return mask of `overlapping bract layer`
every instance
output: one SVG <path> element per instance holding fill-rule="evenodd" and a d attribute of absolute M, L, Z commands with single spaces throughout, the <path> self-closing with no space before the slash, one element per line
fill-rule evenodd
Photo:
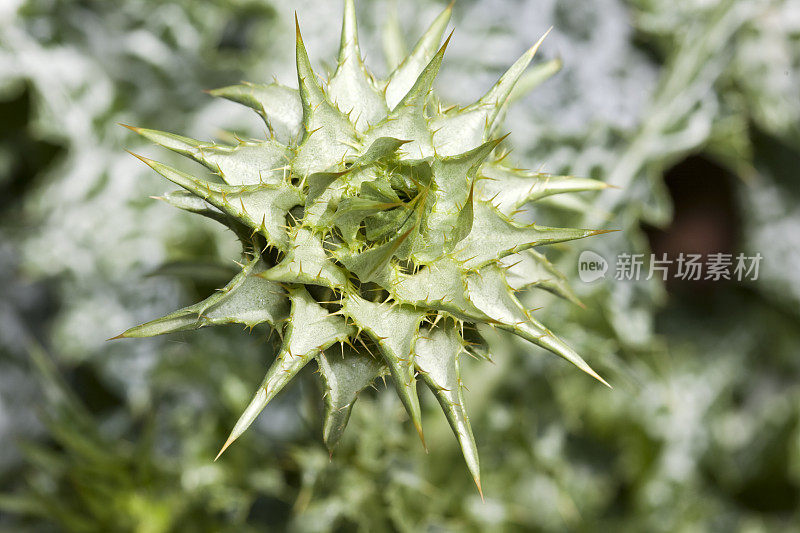
<path fill-rule="evenodd" d="M 316 360 L 326 391 L 325 443 L 331 448 L 339 441 L 358 393 L 382 376 L 389 376 L 421 438 L 423 434 L 416 384 L 418 378 L 434 392 L 461 445 L 469 470 L 480 488 L 478 454 L 464 403 L 459 358 L 470 349 L 463 329 L 486 323 L 509 331 L 564 358 L 601 381 L 583 359 L 531 315 L 514 293 L 535 285 L 577 302 L 561 274 L 533 247 L 586 237 L 599 231 L 522 224 L 513 219 L 516 208 L 549 195 L 599 189 L 604 184 L 592 180 L 525 172 L 506 165 L 498 151 L 498 125 L 517 83 L 541 43 L 526 51 L 483 97 L 468 107 L 442 110 L 431 89 L 450 38 L 439 48 L 452 9 L 448 6 L 385 81 L 377 81 L 364 66 L 359 49 L 353 0 L 346 0 L 337 71 L 323 84 L 313 72 L 298 27 L 297 38 L 298 91 L 278 84 L 246 84 L 214 90 L 212 94 L 249 106 L 263 117 L 272 137 L 225 147 L 155 130 L 131 128 L 154 142 L 204 164 L 214 175 L 201 178 L 141 157 L 153 169 L 185 190 L 161 198 L 174 206 L 217 220 L 232 230 L 242 241 L 246 260 L 241 272 L 224 288 L 207 300 L 124 332 L 121 337 L 142 337 L 218 324 L 237 323 L 250 327 L 266 322 L 283 340 L 277 357 L 222 449 L 238 438 L 273 397 L 311 360 Z M 400 57 L 389 39 L 388 60 Z"/>

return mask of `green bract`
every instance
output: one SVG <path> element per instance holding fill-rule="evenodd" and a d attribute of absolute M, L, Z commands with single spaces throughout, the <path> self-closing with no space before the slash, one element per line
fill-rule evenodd
<path fill-rule="evenodd" d="M 563 278 L 534 247 L 586 237 L 600 231 L 524 224 L 513 220 L 516 208 L 549 195 L 599 189 L 605 185 L 594 180 L 530 173 L 508 166 L 497 152 L 499 123 L 516 85 L 542 41 L 527 50 L 483 97 L 467 107 L 442 109 L 431 90 L 448 42 L 438 48 L 452 8 L 439 15 L 408 56 L 398 62 L 388 79 L 377 82 L 362 63 L 358 42 L 353 0 L 346 0 L 337 70 L 324 84 L 313 73 L 298 27 L 296 53 L 299 91 L 276 84 L 230 86 L 210 93 L 252 107 L 266 122 L 272 137 L 224 146 L 153 130 L 131 128 L 148 139 L 205 165 L 215 176 L 201 178 L 144 158 L 139 158 L 183 189 L 162 198 L 174 206 L 217 220 L 235 232 L 243 244 L 245 259 L 241 272 L 225 288 L 204 301 L 126 331 L 120 337 L 143 337 L 219 324 L 239 323 L 251 327 L 266 322 L 283 339 L 280 352 L 221 450 L 238 438 L 267 404 L 306 364 L 316 359 L 326 391 L 325 444 L 332 449 L 341 436 L 359 392 L 387 374 L 421 437 L 422 433 L 417 377 L 434 392 L 461 446 L 470 471 L 480 489 L 478 456 L 464 403 L 459 369 L 461 357 L 477 338 L 476 323 L 502 328 L 553 352 L 602 381 L 579 355 L 529 314 L 514 293 L 533 285 L 575 300 Z M 390 44 L 389 57 L 403 57 Z"/>

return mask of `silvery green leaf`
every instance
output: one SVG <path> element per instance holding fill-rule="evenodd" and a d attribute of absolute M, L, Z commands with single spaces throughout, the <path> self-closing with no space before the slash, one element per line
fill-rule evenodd
<path fill-rule="evenodd" d="M 227 99 L 250 107 L 260 115 L 279 142 L 289 145 L 294 145 L 301 131 L 303 113 L 300 98 L 297 90 L 274 83 L 266 85 L 247 83 L 225 87 L 209 91 L 211 95 Z"/>
<path fill-rule="evenodd" d="M 319 285 L 337 289 L 344 289 L 347 284 L 347 273 L 331 261 L 324 249 L 321 238 L 311 230 L 301 227 L 295 227 L 292 231 L 285 256 L 277 265 L 259 274 L 262 278 L 272 281 L 286 283 L 296 283 L 308 285 Z"/>
<path fill-rule="evenodd" d="M 532 286 L 538 287 L 553 293 L 574 303 L 582 306 L 580 301 L 570 287 L 565 276 L 542 254 L 532 249 L 528 249 L 522 252 L 504 257 L 498 263 L 506 269 L 505 277 L 510 287 L 517 292 Z"/>
<path fill-rule="evenodd" d="M 433 83 L 439 71 L 446 48 L 449 42 L 449 38 L 425 67 L 403 98 L 392 109 L 388 116 L 365 133 L 365 138 L 368 143 L 382 137 L 390 137 L 409 141 L 408 145 L 402 146 L 402 152 L 410 157 L 424 158 L 434 154 L 431 131 L 428 126 L 424 112 Z"/>
<path fill-rule="evenodd" d="M 298 22 L 296 32 L 296 57 L 299 91 L 303 112 L 303 129 L 296 155 L 292 162 L 292 169 L 301 176 L 307 176 L 316 172 L 326 171 L 343 163 L 345 158 L 355 151 L 359 145 L 354 127 L 345 114 L 332 104 L 321 86 L 311 66 L 300 32 Z"/>
<path fill-rule="evenodd" d="M 468 276 L 467 281 L 469 297 L 473 305 L 500 327 L 506 329 L 527 340 L 560 356 L 602 383 L 608 385 L 575 351 L 530 315 L 514 295 L 513 290 L 509 287 L 502 271 L 498 266 L 490 265 Z"/>
<path fill-rule="evenodd" d="M 228 185 L 254 185 L 262 183 L 279 184 L 284 181 L 285 171 L 292 155 L 287 147 L 273 140 L 240 142 L 237 146 L 228 146 L 198 141 L 190 138 L 155 130 L 131 127 L 132 130 L 152 141 L 171 150 L 191 158 L 205 166 L 220 176 Z"/>
<path fill-rule="evenodd" d="M 479 460 L 477 448 L 470 424 L 464 399 L 459 360 L 463 350 L 462 340 L 454 324 L 445 319 L 444 323 L 429 329 L 421 329 L 414 348 L 415 363 L 423 380 L 437 398 L 460 445 L 464 458 L 478 488 L 481 492 Z"/>
<path fill-rule="evenodd" d="M 325 386 L 325 400 L 326 408 L 323 435 L 324 441 L 329 450 L 333 449 L 341 437 L 349 419 L 352 408 L 360 392 L 374 382 L 376 378 L 388 372 L 386 365 L 379 360 L 368 354 L 360 353 L 347 345 L 341 351 L 333 346 L 318 356 L 319 370 Z"/>
<path fill-rule="evenodd" d="M 488 139 L 495 126 L 497 118 L 508 103 L 511 92 L 537 51 L 547 34 L 545 34 L 517 60 L 489 91 L 475 103 L 462 109 L 455 109 L 434 119 L 431 124 L 431 128 L 435 131 L 433 141 L 438 154 L 445 156 L 466 152 L 476 148 Z"/>
<path fill-rule="evenodd" d="M 265 236 L 271 245 L 284 249 L 288 240 L 284 228 L 286 222 L 285 217 L 291 208 L 302 203 L 302 195 L 298 189 L 286 183 L 275 185 L 267 184 L 240 186 L 235 186 L 213 184 L 152 160 L 137 155 L 137 157 L 167 179 L 204 199 L 214 206 Z"/>
<path fill-rule="evenodd" d="M 264 265 L 259 257 L 248 262 L 241 271 L 222 289 L 203 301 L 160 318 L 132 328 L 121 334 L 119 338 L 146 337 L 216 325 L 239 323 L 251 328 L 261 323 L 266 322 L 275 327 L 288 317 L 288 303 L 285 292 L 276 284 L 254 276 L 263 271 Z"/>
<path fill-rule="evenodd" d="M 595 180 L 570 176 L 558 176 L 509 168 L 498 165 L 490 164 L 483 166 L 481 176 L 476 185 L 476 189 L 480 198 L 486 200 L 490 200 L 504 214 L 509 215 L 526 203 L 533 202 L 552 195 L 577 192 L 602 190 L 608 187 L 606 183 Z"/>
<path fill-rule="evenodd" d="M 346 316 L 360 329 L 366 332 L 375 344 L 389 371 L 399 396 L 424 444 L 419 403 L 416 386 L 412 348 L 423 313 L 409 306 L 373 303 L 353 294 L 348 294 L 343 301 L 342 313 Z"/>
<path fill-rule="evenodd" d="M 258 415 L 267 405 L 302 368 L 318 354 L 336 342 L 344 342 L 352 333 L 352 328 L 346 325 L 342 316 L 332 315 L 315 301 L 303 287 L 294 287 L 289 289 L 289 297 L 291 301 L 291 311 L 280 352 L 270 367 L 257 391 L 237 422 L 219 453 L 217 458 L 249 427 Z"/>
<path fill-rule="evenodd" d="M 453 253 L 457 259 L 462 262 L 464 268 L 476 268 L 496 261 L 508 255 L 536 246 L 568 241 L 602 233 L 603 231 L 568 228 L 552 228 L 535 224 L 521 225 L 512 221 L 496 209 L 489 201 L 474 201 L 474 217 L 471 232 L 456 247 Z"/>

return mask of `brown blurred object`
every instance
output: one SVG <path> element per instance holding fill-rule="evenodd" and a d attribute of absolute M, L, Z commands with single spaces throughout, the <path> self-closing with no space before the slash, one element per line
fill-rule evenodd
<path fill-rule="evenodd" d="M 684 285 L 707 288 L 720 281 L 698 280 L 687 280 L 676 277 L 677 267 L 675 260 L 682 254 L 699 254 L 706 258 L 709 254 L 722 253 L 732 254 L 734 258 L 740 251 L 740 213 L 735 194 L 736 176 L 703 155 L 692 155 L 670 168 L 665 174 L 664 179 L 673 203 L 674 217 L 670 225 L 664 229 L 645 227 L 654 257 L 659 260 L 664 254 L 673 262 L 669 267 L 667 282 L 668 291 Z"/>

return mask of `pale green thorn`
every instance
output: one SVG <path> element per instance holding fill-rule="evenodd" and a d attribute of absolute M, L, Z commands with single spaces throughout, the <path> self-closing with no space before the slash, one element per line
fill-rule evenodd
<path fill-rule="evenodd" d="M 242 435 L 249 427 L 258 415 L 266 406 L 269 400 L 265 387 L 262 385 L 245 410 L 235 425 L 226 441 L 214 459 L 215 462 L 228 447 Z"/>
<path fill-rule="evenodd" d="M 354 0 L 345 0 L 340 46 L 338 58 L 339 68 L 344 63 L 349 56 L 354 56 L 360 63 L 360 51 L 359 47 L 357 23 Z"/>
<path fill-rule="evenodd" d="M 450 20 L 455 0 L 451 0 L 444 10 L 437 16 L 423 35 L 416 44 L 414 49 L 408 58 L 426 58 L 430 56 L 437 47 L 446 28 Z"/>
<path fill-rule="evenodd" d="M 576 355 L 577 359 L 566 358 L 585 373 L 599 381 L 610 389 L 614 389 L 611 385 L 595 371 L 580 357 Z M 566 345 L 556 339 L 551 333 L 548 332 L 542 336 L 548 338 L 545 340 L 540 340 L 541 344 L 548 347 L 552 346 L 551 350 L 562 355 L 557 350 Z"/>
<path fill-rule="evenodd" d="M 533 66 L 520 77 L 509 95 L 507 100 L 508 104 L 514 103 L 539 86 L 561 70 L 563 63 L 560 58 L 556 58 Z"/>
<path fill-rule="evenodd" d="M 552 29 L 552 27 L 512 65 L 501 77 L 498 81 L 475 105 L 492 107 L 495 110 L 487 118 L 487 130 L 491 128 L 496 118 L 508 100 L 512 90 L 522 74 L 528 66 L 541 45 Z"/>
<path fill-rule="evenodd" d="M 444 54 L 448 46 L 453 34 L 453 30 L 431 60 L 424 68 L 408 92 L 397 105 L 393 111 L 395 111 L 402 106 L 406 106 L 419 108 L 425 104 L 432 88 L 433 83 L 440 69 Z"/>
<path fill-rule="evenodd" d="M 417 78 L 436 51 L 442 36 L 449 22 L 452 12 L 452 1 L 436 18 L 416 44 L 413 51 L 397 66 L 388 79 L 385 90 L 386 98 L 390 109 L 395 108 L 397 104 L 408 91 L 413 84 L 412 80 Z"/>
<path fill-rule="evenodd" d="M 316 80 L 316 76 L 312 69 L 306 49 L 301 34 L 297 14 L 295 11 L 296 35 L 296 65 L 301 99 L 303 103 L 304 113 L 304 123 L 306 123 L 305 115 L 306 111 L 315 108 L 325 101 L 325 95 Z"/>
<path fill-rule="evenodd" d="M 140 160 L 167 179 L 172 182 L 205 199 L 210 197 L 211 193 L 209 184 L 173 168 L 153 160 L 129 151 L 127 152 Z M 207 191 L 202 190 L 205 184 Z"/>

